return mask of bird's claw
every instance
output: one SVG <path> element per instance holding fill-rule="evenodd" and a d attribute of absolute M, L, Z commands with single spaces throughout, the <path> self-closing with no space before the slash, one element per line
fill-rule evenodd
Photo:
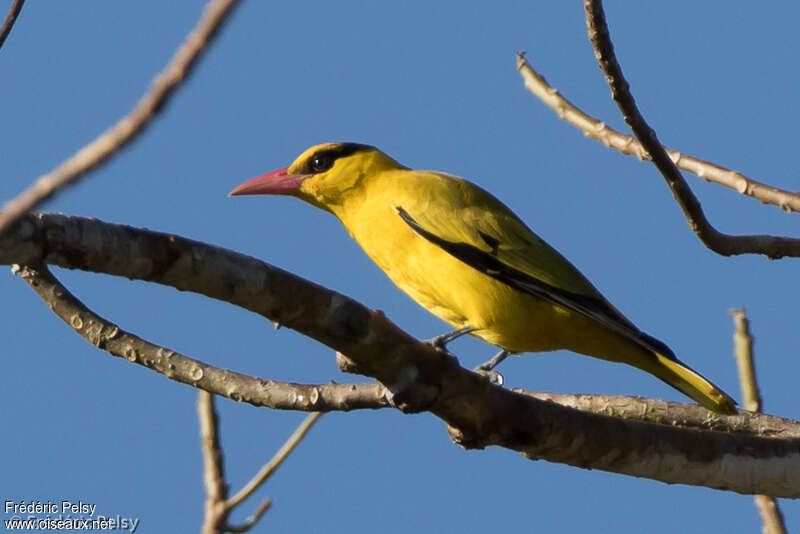
<path fill-rule="evenodd" d="M 506 358 L 510 353 L 504 349 L 503 349 L 488 361 L 474 368 L 473 371 L 487 378 L 492 383 L 501 386 L 503 385 L 504 381 L 503 375 L 493 369 Z"/>
<path fill-rule="evenodd" d="M 494 370 L 490 369 L 484 369 L 482 365 L 474 368 L 473 372 L 487 379 L 491 383 L 500 386 L 504 385 L 504 378 L 502 374 Z"/>

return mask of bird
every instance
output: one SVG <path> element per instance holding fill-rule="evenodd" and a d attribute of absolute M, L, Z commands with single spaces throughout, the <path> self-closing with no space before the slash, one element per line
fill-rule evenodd
<path fill-rule="evenodd" d="M 736 414 L 735 401 L 718 387 L 679 360 L 666 344 L 642 332 L 604 297 L 575 266 L 530 229 L 513 211 L 484 189 L 467 180 L 444 172 L 412 170 L 371 145 L 348 142 L 316 144 L 302 152 L 289 167 L 271 171 L 240 184 L 229 195 L 291 195 L 334 215 L 364 251 L 394 283 L 420 305 L 457 329 L 439 338 L 440 344 L 467 333 L 503 350 L 480 368 L 489 371 L 506 355 L 564 349 L 605 360 L 628 364 L 654 375 L 708 409 L 721 414 Z"/>

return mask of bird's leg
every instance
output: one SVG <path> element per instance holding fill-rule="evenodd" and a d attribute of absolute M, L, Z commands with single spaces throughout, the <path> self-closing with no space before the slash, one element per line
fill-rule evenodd
<path fill-rule="evenodd" d="M 475 368 L 476 371 L 480 370 L 483 371 L 491 371 L 511 354 L 507 350 L 502 350 L 489 360 L 480 365 Z"/>
<path fill-rule="evenodd" d="M 491 382 L 499 385 L 503 384 L 504 380 L 503 376 L 493 369 L 509 356 L 509 352 L 505 350 L 500 350 L 496 355 L 486 362 L 483 363 L 474 368 L 474 372 L 487 376 Z"/>
<path fill-rule="evenodd" d="M 475 327 L 468 326 L 435 337 L 425 341 L 438 350 L 447 352 L 446 345 L 454 340 L 475 330 Z"/>
<path fill-rule="evenodd" d="M 456 363 L 458 363 L 458 359 L 455 355 L 448 351 L 446 345 L 456 339 L 475 330 L 473 327 L 467 326 L 435 337 L 424 341 L 426 343 L 431 345 L 435 349 L 449 358 Z"/>

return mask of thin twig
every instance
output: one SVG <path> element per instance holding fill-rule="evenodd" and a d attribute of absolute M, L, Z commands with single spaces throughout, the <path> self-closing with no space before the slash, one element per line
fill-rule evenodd
<path fill-rule="evenodd" d="M 800 239 L 762 235 L 747 235 L 735 236 L 722 233 L 715 229 L 707 219 L 699 202 L 683 178 L 680 172 L 664 150 L 655 133 L 646 122 L 638 109 L 614 52 L 606 23 L 601 0 L 584 0 L 589 38 L 595 50 L 595 54 L 611 90 L 612 97 L 619 107 L 624 119 L 644 148 L 650 155 L 654 164 L 665 179 L 681 209 L 691 229 L 707 247 L 721 255 L 733 255 L 749 253 L 763 254 L 773 259 L 789 256 L 800 257 Z"/>
<path fill-rule="evenodd" d="M 24 0 L 14 0 L 2 25 L 0 28 L 0 48 L 1 48 L 14 25 L 24 3 Z"/>
<path fill-rule="evenodd" d="M 758 413 L 762 412 L 762 399 L 756 378 L 753 351 L 753 340 L 749 327 L 749 322 L 745 308 L 730 310 L 734 324 L 734 346 L 743 399 L 746 409 Z M 769 495 L 755 495 L 754 500 L 762 520 L 762 534 L 786 534 L 785 522 L 777 500 Z"/>
<path fill-rule="evenodd" d="M 268 463 L 263 466 L 259 471 L 244 487 L 227 501 L 228 506 L 232 508 L 237 506 L 246 499 L 264 483 L 283 462 L 302 440 L 314 424 L 323 413 L 318 412 L 309 414 L 282 446 Z"/>
<path fill-rule="evenodd" d="M 245 522 L 240 525 L 236 525 L 226 524 L 224 527 L 226 532 L 239 533 L 247 532 L 253 528 L 265 513 L 271 508 L 272 502 L 271 498 L 265 498 L 262 502 L 254 512 L 254 513 L 245 520 Z"/>
<path fill-rule="evenodd" d="M 758 413 L 762 413 L 762 400 L 758 386 L 756 377 L 753 354 L 753 339 L 750 333 L 748 320 L 745 308 L 731 310 L 729 313 L 732 315 L 735 328 L 734 335 L 734 346 L 744 408 L 750 411 Z"/>
<path fill-rule="evenodd" d="M 237 4 L 237 0 L 210 0 L 204 10 L 203 15 L 197 25 L 188 35 L 164 69 L 154 78 L 149 89 L 129 114 L 47 174 L 41 176 L 29 187 L 7 203 L 0 214 L 0 234 L 23 214 L 104 162 L 140 134 L 167 102 L 169 98 L 190 73 L 201 53 L 206 48 L 230 13 Z"/>
<path fill-rule="evenodd" d="M 43 266 L 33 267 L 27 266 L 14 269 L 48 305 L 51 310 L 69 325 L 82 337 L 97 347 L 127 361 L 148 367 L 170 379 L 190 385 L 233 400 L 278 409 L 309 411 L 347 411 L 355 409 L 374 409 L 390 407 L 385 388 L 377 383 L 351 384 L 298 384 L 262 379 L 215 367 L 158 345 L 153 344 L 121 329 L 115 324 L 94 313 L 73 295 Z"/>
<path fill-rule="evenodd" d="M 214 395 L 205 391 L 199 391 L 197 403 L 198 419 L 200 427 L 201 439 L 201 449 L 203 457 L 203 478 L 206 491 L 205 514 L 202 530 L 203 534 L 215 534 L 225 530 L 220 527 L 225 524 L 230 511 L 225 505 L 227 497 L 227 486 L 225 482 L 224 463 L 219 434 L 219 422 L 214 403 Z"/>
<path fill-rule="evenodd" d="M 649 155 L 638 140 L 631 136 L 615 130 L 596 118 L 589 115 L 559 93 L 557 89 L 548 84 L 544 77 L 533 68 L 526 58 L 524 52 L 518 52 L 517 57 L 517 67 L 528 90 L 545 104 L 556 112 L 559 117 L 580 130 L 588 137 L 597 141 L 624 154 L 634 156 L 641 160 L 650 160 Z M 757 181 L 738 172 L 692 156 L 664 147 L 668 155 L 678 168 L 691 173 L 705 180 L 722 185 L 737 192 L 754 198 L 766 204 L 775 205 L 788 212 L 800 212 L 800 193 L 780 189 Z"/>

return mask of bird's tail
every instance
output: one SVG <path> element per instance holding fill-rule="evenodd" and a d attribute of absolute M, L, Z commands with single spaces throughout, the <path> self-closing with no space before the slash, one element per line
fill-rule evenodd
<path fill-rule="evenodd" d="M 643 368 L 668 384 L 682 392 L 703 406 L 715 412 L 723 414 L 733 414 L 737 413 L 734 400 L 723 391 L 701 375 L 673 357 L 663 355 L 657 352 L 653 352 L 649 362 Z"/>

